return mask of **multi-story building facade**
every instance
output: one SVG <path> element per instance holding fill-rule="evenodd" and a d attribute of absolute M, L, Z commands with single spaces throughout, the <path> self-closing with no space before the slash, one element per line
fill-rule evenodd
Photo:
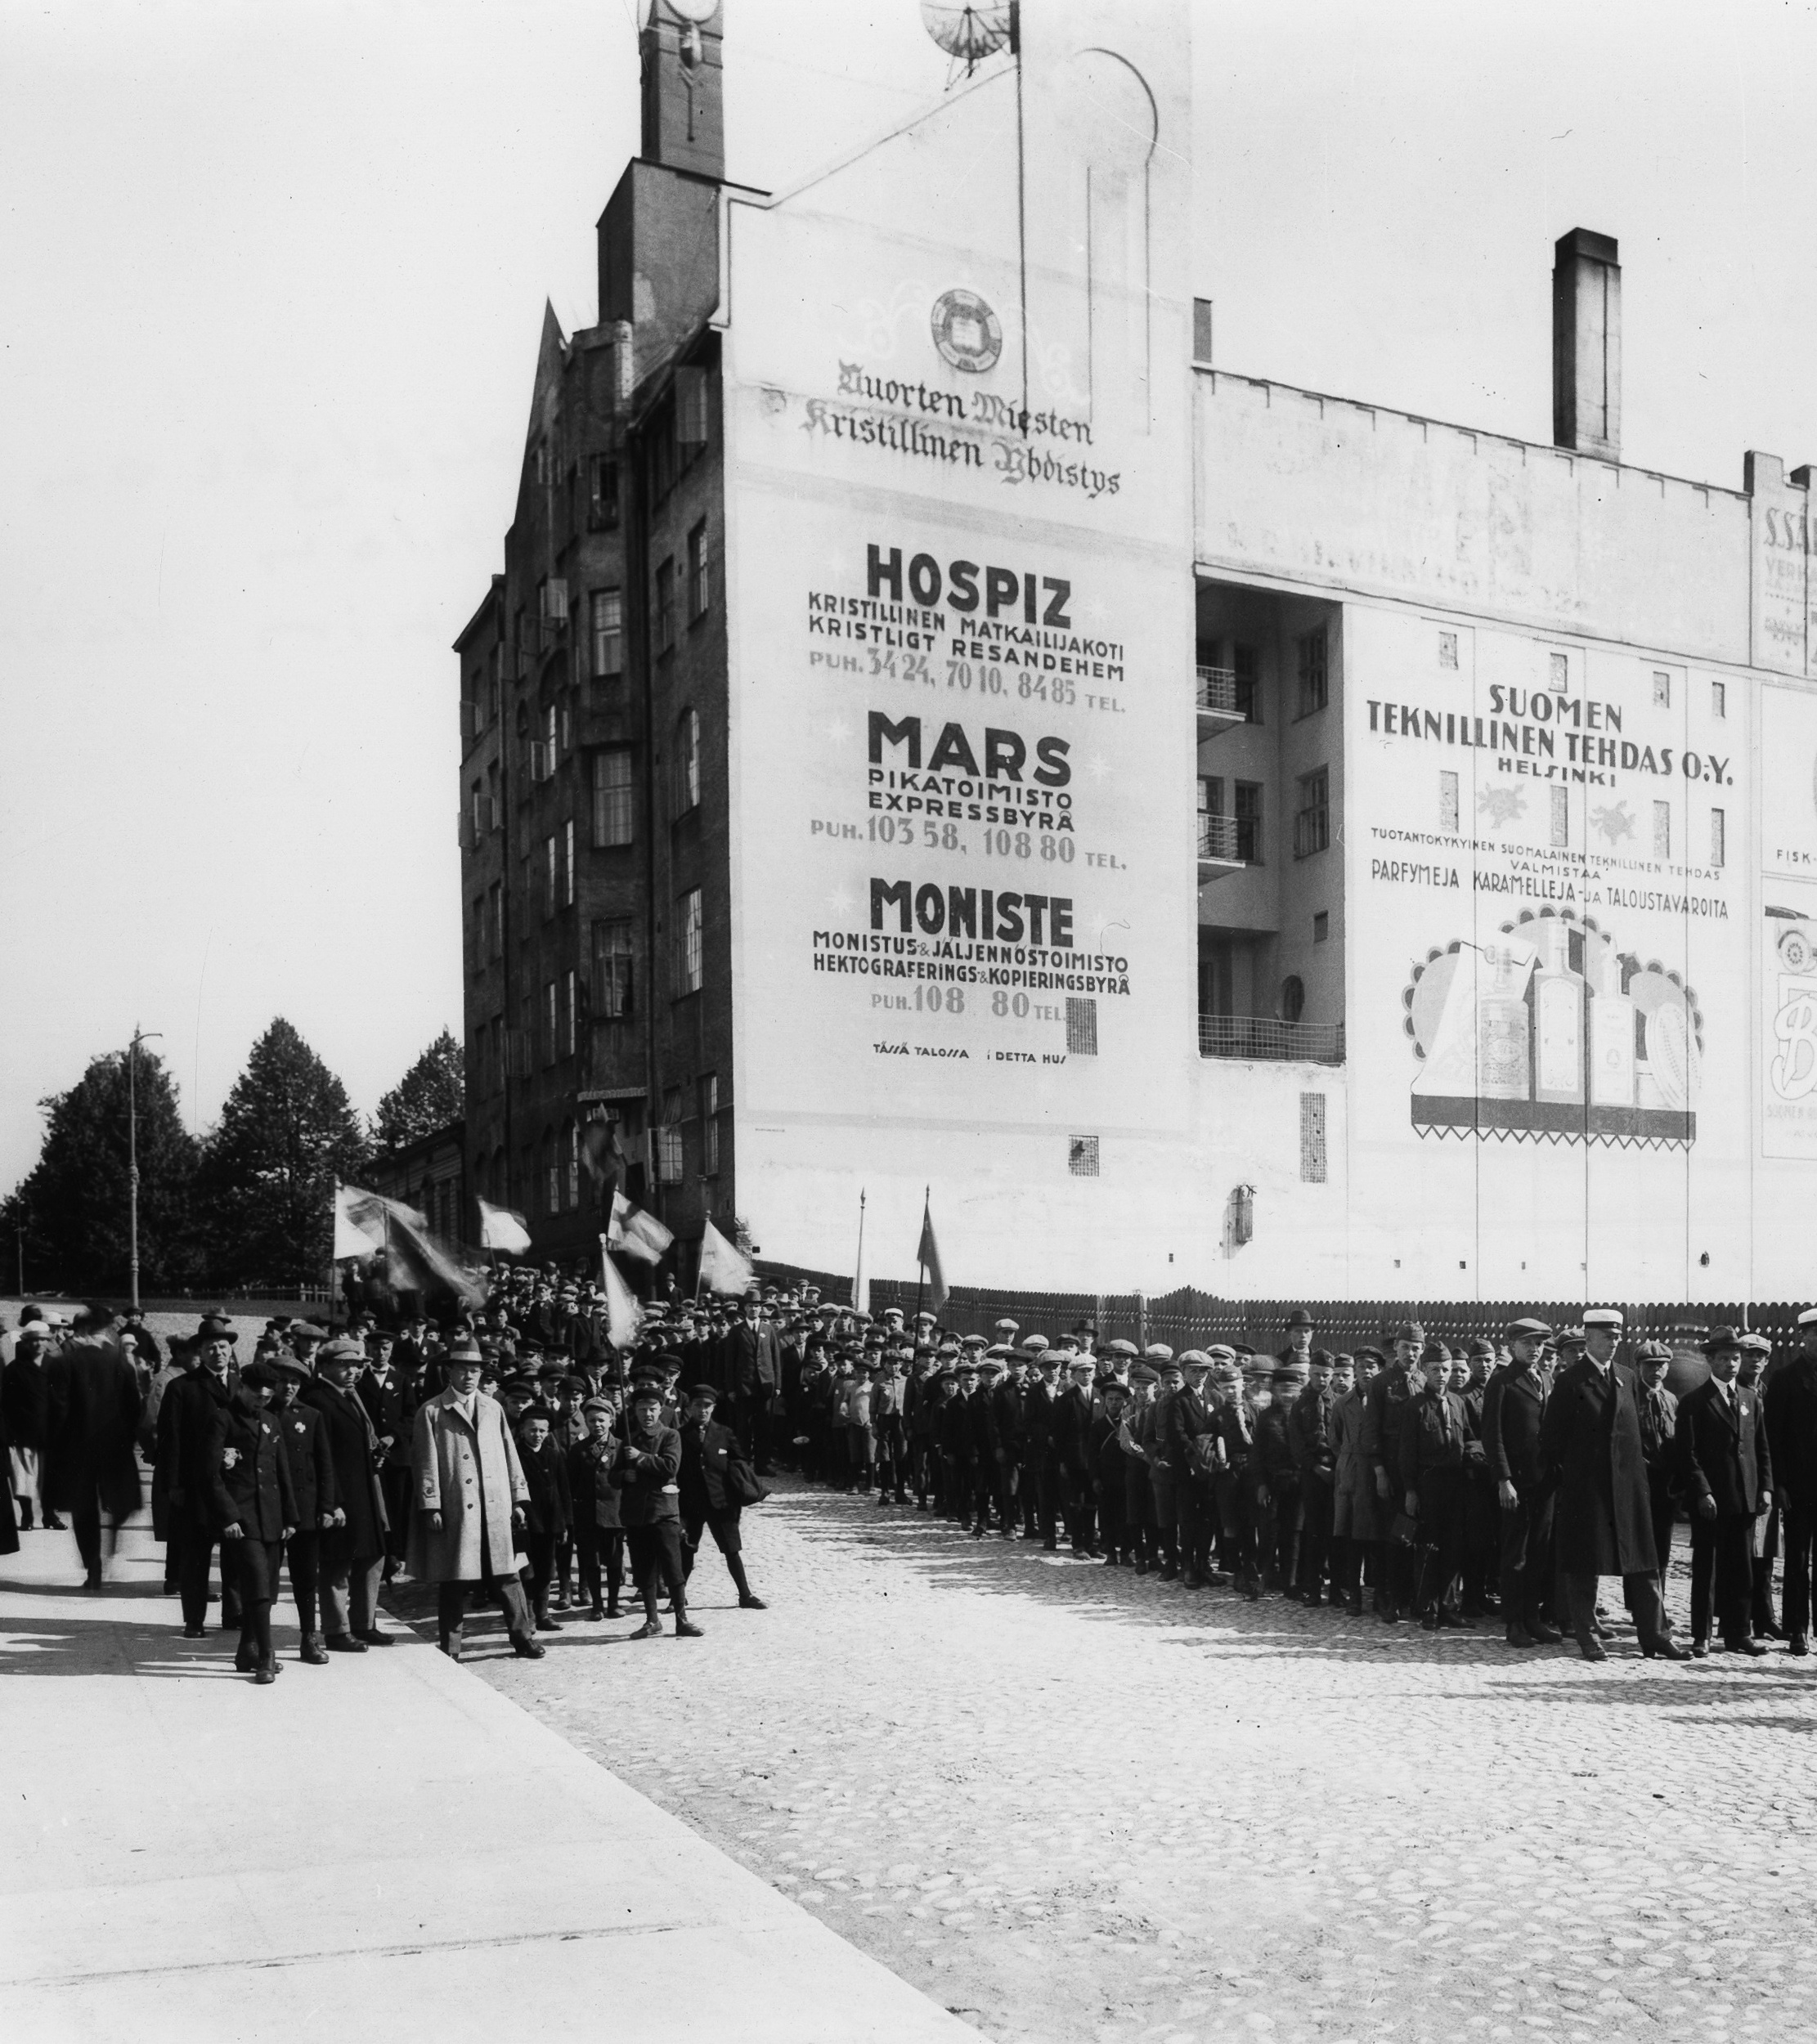
<path fill-rule="evenodd" d="M 738 1216 L 771 1257 L 824 1268 L 850 1262 L 864 1193 L 873 1269 L 906 1272 L 929 1187 L 951 1276 L 979 1284 L 1348 1298 L 1791 1296 L 1802 1273 L 1797 1219 L 1817 1168 L 1817 642 L 1806 471 L 1751 454 L 1738 491 L 1661 476 L 1623 455 L 1619 266 L 1613 241 L 1575 230 L 1555 249 L 1553 435 L 1524 442 L 1230 374 L 1210 360 L 1210 310 L 1191 294 L 1191 131 L 1185 1 L 1028 0 L 1018 38 L 890 134 L 775 198 L 724 180 L 717 19 L 656 0 L 644 37 L 645 143 L 600 222 L 600 323 L 565 338 L 549 323 L 507 564 L 463 637 L 470 1148 L 474 1189 L 523 1208 L 551 1254 L 591 1244 L 589 1119 L 614 1117 L 629 1183 L 686 1237 Z"/>

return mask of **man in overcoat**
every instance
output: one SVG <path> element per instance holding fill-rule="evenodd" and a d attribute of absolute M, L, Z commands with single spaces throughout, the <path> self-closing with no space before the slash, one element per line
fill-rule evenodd
<path fill-rule="evenodd" d="M 1767 1380 L 1765 1407 L 1775 1489 L 1779 1497 L 1785 1542 L 1783 1619 L 1792 1655 L 1807 1656 L 1811 1626 L 1814 1547 L 1817 1547 L 1817 1307 L 1799 1315 L 1800 1352 Z"/>
<path fill-rule="evenodd" d="M 328 1658 L 318 1626 L 321 1535 L 332 1524 L 337 1499 L 334 1462 L 318 1408 L 300 1401 L 300 1392 L 311 1380 L 310 1369 L 288 1350 L 280 1348 L 262 1357 L 278 1377 L 270 1408 L 288 1463 L 294 1507 L 285 1553 L 301 1635 L 299 1659 L 307 1665 L 326 1665 Z"/>
<path fill-rule="evenodd" d="M 1703 1345 L 1711 1375 L 1683 1396 L 1675 1430 L 1681 1479 L 1691 1513 L 1693 1656 L 1701 1658 L 1707 1652 L 1713 1610 L 1723 1644 L 1729 1651 L 1756 1656 L 1768 1651 L 1750 1633 L 1754 1525 L 1771 1501 L 1772 1470 L 1767 1434 L 1761 1417 L 1758 1392 L 1736 1381 L 1741 1349 L 1733 1329 L 1715 1329 Z"/>
<path fill-rule="evenodd" d="M 1616 1309 L 1601 1308 L 1584 1314 L 1585 1354 L 1556 1378 L 1541 1419 L 1541 1463 L 1555 1486 L 1554 1540 L 1558 1576 L 1568 1602 L 1571 1623 L 1581 1656 L 1592 1662 L 1608 1658 L 1595 1628 L 1598 1577 L 1619 1574 L 1644 1656 L 1674 1660 L 1689 1658 L 1673 1641 L 1660 1594 L 1635 1381 L 1632 1371 L 1613 1359 L 1623 1322 Z"/>
<path fill-rule="evenodd" d="M 1184 1351 L 1177 1358 L 1183 1379 L 1182 1387 L 1168 1400 L 1160 1422 L 1162 1450 L 1173 1478 L 1182 1584 L 1189 1590 L 1206 1588 L 1211 1572 L 1211 1548 L 1216 1526 L 1217 1506 L 1211 1472 L 1200 1459 L 1205 1452 L 1196 1443 L 1216 1435 L 1213 1410 L 1206 1395 L 1206 1382 L 1214 1359 L 1208 1352 L 1195 1349 Z"/>
<path fill-rule="evenodd" d="M 301 1401 L 316 1410 L 334 1470 L 336 1502 L 331 1526 L 321 1539 L 321 1591 L 326 1647 L 331 1652 L 356 1652 L 391 1642 L 376 1625 L 377 1601 L 384 1561 L 387 1521 L 378 1472 L 383 1455 L 370 1417 L 355 1388 L 366 1363 L 366 1351 L 358 1341 L 345 1337 L 327 1342 L 316 1359 L 319 1375 L 300 1392 Z"/>
<path fill-rule="evenodd" d="M 121 1351 L 114 1315 L 107 1308 L 91 1306 L 79 1316 L 78 1335 L 51 1363 L 40 1492 L 47 1524 L 59 1511 L 67 1511 L 85 1571 L 85 1589 L 98 1591 L 102 1581 L 101 1521 L 104 1516 L 116 1526 L 138 1509 L 142 1500 L 135 1451 L 141 1395 L 137 1373 Z"/>
<path fill-rule="evenodd" d="M 1682 1459 L 1676 1441 L 1679 1401 L 1666 1385 L 1672 1351 L 1662 1342 L 1650 1341 L 1642 1344 L 1636 1360 L 1640 1385 L 1639 1400 L 1643 1449 L 1647 1468 L 1654 1540 L 1662 1595 L 1667 1586 Z"/>
<path fill-rule="evenodd" d="M 231 1398 L 229 1371 L 236 1334 L 230 1323 L 218 1315 L 204 1315 L 195 1338 L 195 1367 L 168 1387 L 159 1414 L 154 1495 L 164 1499 L 167 1538 L 175 1551 L 176 1576 L 186 1638 L 204 1636 L 210 1571 L 218 1532 L 211 1503 L 208 1461 L 217 1414 Z M 240 1621 L 238 1596 L 231 1567 L 222 1574 L 222 1627 L 237 1628 Z"/>
<path fill-rule="evenodd" d="M 446 1357 L 446 1388 L 418 1406 L 413 1428 L 413 1506 L 408 1547 L 408 1571 L 416 1579 L 437 1586 L 438 1644 L 452 1660 L 461 1658 L 463 1615 L 469 1589 L 482 1585 L 494 1594 L 505 1614 L 514 1652 L 523 1658 L 543 1658 L 514 1562 L 515 1535 L 529 1492 L 501 1405 L 478 1391 L 482 1359 L 471 1337 L 457 1337 Z"/>
<path fill-rule="evenodd" d="M 1501 1515 L 1500 1591 L 1507 1643 L 1519 1648 L 1557 1642 L 1562 1635 L 1541 1616 L 1552 1573 L 1553 1499 L 1541 1450 L 1541 1429 L 1548 1394 L 1537 1361 L 1550 1331 L 1543 1321 L 1525 1317 L 1511 1324 L 1505 1332 L 1510 1360 L 1492 1374 L 1484 1391 L 1482 1426 L 1487 1466 L 1496 1490 Z"/>

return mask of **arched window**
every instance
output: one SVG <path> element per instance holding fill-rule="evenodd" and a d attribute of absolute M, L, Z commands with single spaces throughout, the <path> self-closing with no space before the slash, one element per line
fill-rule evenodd
<path fill-rule="evenodd" d="M 1281 984 L 1279 1001 L 1279 1019 L 1293 1024 L 1300 1021 L 1305 1002 L 1305 993 L 1303 980 L 1297 975 L 1287 975 Z"/>
<path fill-rule="evenodd" d="M 572 1119 L 566 1124 L 563 1147 L 566 1165 L 567 1205 L 570 1211 L 578 1210 L 581 1202 L 581 1170 L 579 1127 Z"/>
<path fill-rule="evenodd" d="M 676 726 L 674 778 L 674 814 L 678 817 L 698 806 L 701 798 L 700 773 L 700 729 L 698 713 L 691 707 L 682 712 Z"/>

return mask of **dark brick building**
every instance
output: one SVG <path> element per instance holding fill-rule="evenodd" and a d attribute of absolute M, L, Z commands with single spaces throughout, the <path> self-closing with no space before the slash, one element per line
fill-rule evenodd
<path fill-rule="evenodd" d="M 568 1259 L 593 1253 L 613 1181 L 660 1215 L 681 1239 L 684 1275 L 707 1214 L 730 1234 L 734 1216 L 726 723 L 727 648 L 721 579 L 724 486 L 716 307 L 723 158 L 719 20 L 691 27 L 659 4 L 643 34 L 643 155 L 627 166 L 599 221 L 598 323 L 566 336 L 546 310 L 518 488 L 503 567 L 460 635 L 462 872 L 469 1183 L 473 1194 L 524 1213 L 538 1253 Z M 589 1123 L 615 1123 L 617 1143 L 589 1142 Z M 587 1160 L 603 1149 L 604 1179 Z"/>

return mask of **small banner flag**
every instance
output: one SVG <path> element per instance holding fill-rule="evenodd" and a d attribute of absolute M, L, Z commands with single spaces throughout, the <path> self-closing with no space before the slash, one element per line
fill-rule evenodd
<path fill-rule="evenodd" d="M 522 1215 L 515 1211 L 496 1206 L 482 1199 L 478 1201 L 481 1226 L 481 1247 L 515 1256 L 529 1253 L 532 1240 Z"/>
<path fill-rule="evenodd" d="M 333 1207 L 334 1240 L 333 1260 L 337 1262 L 382 1254 L 386 1247 L 382 1213 L 374 1196 L 361 1189 L 336 1183 Z"/>
<path fill-rule="evenodd" d="M 944 1279 L 931 1215 L 931 1190 L 924 1197 L 924 1217 L 917 1253 L 917 1261 L 926 1273 L 931 1309 L 937 1318 L 942 1314 L 949 1296 L 949 1289 Z"/>
<path fill-rule="evenodd" d="M 709 1219 L 705 1222 L 701 1245 L 699 1287 L 713 1293 L 742 1297 L 748 1291 L 755 1277 L 752 1265 L 720 1232 Z"/>
<path fill-rule="evenodd" d="M 653 1265 L 658 1263 L 674 1240 L 672 1233 L 648 1212 L 634 1206 L 621 1192 L 615 1191 L 606 1241 L 608 1246 Z"/>
<path fill-rule="evenodd" d="M 611 1258 L 607 1236 L 600 1235 L 603 1284 L 607 1302 L 607 1333 L 613 1347 L 622 1352 L 633 1347 L 638 1340 L 644 1320 L 644 1310 Z"/>

